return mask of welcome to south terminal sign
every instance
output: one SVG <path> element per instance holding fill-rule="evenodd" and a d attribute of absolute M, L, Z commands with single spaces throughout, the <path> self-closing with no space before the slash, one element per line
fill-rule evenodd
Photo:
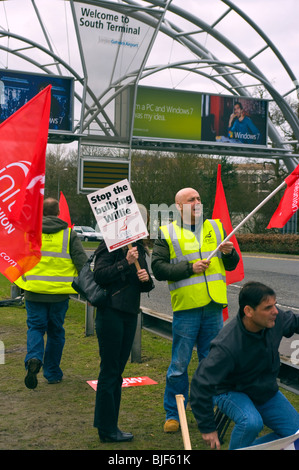
<path fill-rule="evenodd" d="M 84 7 L 81 6 L 80 10 L 81 14 L 79 18 L 79 26 L 87 28 L 93 28 L 101 30 L 105 30 L 109 32 L 117 32 L 135 35 L 140 35 L 141 31 L 141 26 L 133 27 L 128 25 L 130 20 L 128 16 L 124 15 L 120 15 L 113 13 L 101 10 Z M 122 41 L 119 42 L 123 43 Z"/>

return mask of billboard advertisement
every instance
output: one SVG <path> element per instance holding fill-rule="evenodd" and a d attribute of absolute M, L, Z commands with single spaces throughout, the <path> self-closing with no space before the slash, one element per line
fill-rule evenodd
<path fill-rule="evenodd" d="M 267 128 L 268 102 L 265 100 L 236 96 L 206 95 L 202 97 L 202 140 L 236 144 L 259 145 L 263 146 L 267 144 Z"/>
<path fill-rule="evenodd" d="M 135 111 L 134 126 L 133 135 L 146 137 L 191 140 L 201 140 L 201 94 L 176 90 L 147 87 L 138 87 L 137 97 Z"/>
<path fill-rule="evenodd" d="M 226 96 L 159 88 L 139 86 L 138 89 L 135 109 L 133 137 L 172 139 L 188 141 L 216 142 L 230 144 L 267 146 L 267 129 L 268 101 L 259 99 L 236 96 Z"/>
<path fill-rule="evenodd" d="M 107 93 L 112 83 L 116 86 L 122 82 L 123 78 L 139 70 L 143 62 L 155 32 L 155 28 L 133 17 L 137 8 L 126 6 L 125 12 L 121 13 L 109 9 L 109 1 L 106 8 L 102 5 L 94 5 L 76 0 L 74 3 L 75 19 L 80 37 L 88 79 L 88 84 L 94 95 L 90 96 L 87 92 L 86 99 L 88 106 L 100 105 L 97 101 L 94 102 L 94 96 L 103 96 Z M 113 122 L 114 120 L 114 107 L 107 105 L 105 111 Z M 103 131 L 94 124 L 90 130 L 92 134 L 101 135 Z"/>
<path fill-rule="evenodd" d="M 49 130 L 66 131 L 73 131 L 73 78 L 61 77 L 43 74 L 35 74 L 24 72 L 5 70 L 0 70 L 0 123 L 1 123 L 47 86 L 51 83 L 51 105 L 49 125 Z"/>

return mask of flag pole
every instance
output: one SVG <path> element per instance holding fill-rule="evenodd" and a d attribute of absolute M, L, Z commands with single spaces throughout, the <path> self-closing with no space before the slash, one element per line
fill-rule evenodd
<path fill-rule="evenodd" d="M 211 253 L 207 259 L 209 261 L 216 253 L 219 249 L 222 244 L 230 239 L 255 213 L 265 204 L 278 192 L 287 184 L 284 180 L 279 186 L 262 201 L 251 213 L 247 215 L 233 231 L 227 236 L 215 250 Z"/>

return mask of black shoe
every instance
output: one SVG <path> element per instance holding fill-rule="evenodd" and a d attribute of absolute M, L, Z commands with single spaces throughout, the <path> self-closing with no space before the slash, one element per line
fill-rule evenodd
<path fill-rule="evenodd" d="M 132 440 L 134 436 L 131 433 L 123 432 L 119 430 L 116 431 L 111 433 L 105 433 L 98 430 L 100 441 L 104 443 L 105 442 L 127 442 Z"/>
<path fill-rule="evenodd" d="M 29 359 L 27 366 L 27 374 L 25 378 L 25 384 L 27 388 L 32 389 L 36 388 L 36 387 L 38 383 L 37 377 L 37 373 L 39 372 L 41 366 L 41 362 L 37 359 L 35 358 L 31 358 L 33 359 Z"/>
<path fill-rule="evenodd" d="M 57 380 L 54 379 L 52 380 L 48 380 L 48 384 L 56 384 L 61 383 L 62 379 L 55 379 Z"/>

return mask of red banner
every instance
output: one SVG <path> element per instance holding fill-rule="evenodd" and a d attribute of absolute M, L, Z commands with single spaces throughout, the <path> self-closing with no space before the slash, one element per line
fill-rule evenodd
<path fill-rule="evenodd" d="M 218 167 L 217 178 L 216 193 L 214 207 L 212 217 L 214 219 L 220 219 L 223 225 L 226 235 L 229 235 L 233 230 L 231 222 L 227 204 L 224 190 L 221 178 L 221 166 L 219 163 Z M 244 278 L 244 269 L 242 257 L 240 249 L 235 234 L 230 239 L 239 255 L 240 259 L 238 264 L 235 270 L 226 272 L 226 284 L 228 285 L 240 281 Z M 228 312 L 226 307 L 223 312 L 223 316 L 224 322 L 228 317 Z"/>
<path fill-rule="evenodd" d="M 287 187 L 282 198 L 267 227 L 267 229 L 274 228 L 282 228 L 288 221 L 297 211 L 299 207 L 299 164 L 295 169 L 285 180 Z"/>
<path fill-rule="evenodd" d="M 48 86 L 0 125 L 0 141 L 1 145 L 0 162 L 0 235 L 1 239 L 0 258 L 0 272 L 13 282 L 24 273 L 30 270 L 39 262 L 41 255 L 40 251 L 41 243 L 42 219 L 45 173 L 45 159 L 48 133 L 51 98 L 51 86 Z"/>
<path fill-rule="evenodd" d="M 72 228 L 74 227 L 74 224 L 72 224 L 68 205 L 65 197 L 61 191 L 60 193 L 59 206 L 59 210 L 60 212 L 58 217 L 66 222 L 67 222 L 69 227 Z"/>

